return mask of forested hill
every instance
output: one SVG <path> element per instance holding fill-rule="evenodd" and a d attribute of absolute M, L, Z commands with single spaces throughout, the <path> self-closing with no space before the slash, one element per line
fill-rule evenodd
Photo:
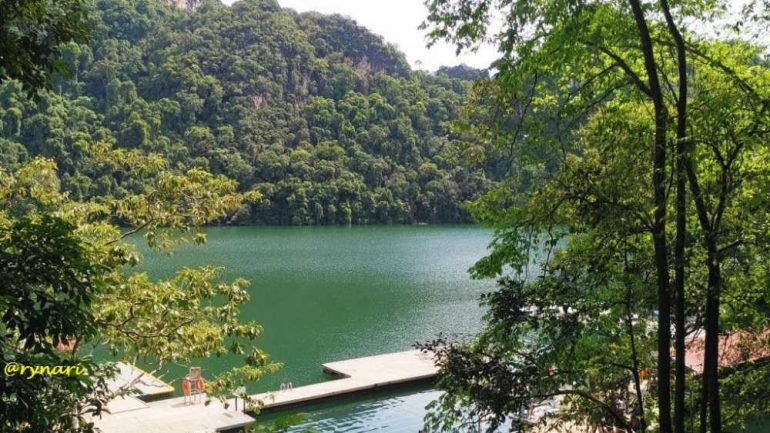
<path fill-rule="evenodd" d="M 469 220 L 462 204 L 490 188 L 493 176 L 475 157 L 484 149 L 449 128 L 473 78 L 484 74 L 468 68 L 445 68 L 434 74 L 411 70 L 402 52 L 348 18 L 283 10 L 275 0 L 242 0 L 229 7 L 216 0 L 205 1 L 194 11 L 185 11 L 158 0 L 98 0 L 93 13 L 94 36 L 90 47 L 68 46 L 64 55 L 75 76 L 54 79 L 54 91 L 44 94 L 37 103 L 26 98 L 18 84 L 10 82 L 0 88 L 0 165 L 9 168 L 36 154 L 56 159 L 63 176 L 63 187 L 76 198 L 119 197 L 138 187 L 93 163 L 90 150 L 95 143 L 107 142 L 114 146 L 164 154 L 180 170 L 199 167 L 236 179 L 243 190 L 258 189 L 265 200 L 244 209 L 232 223 L 300 224 L 457 222 Z"/>

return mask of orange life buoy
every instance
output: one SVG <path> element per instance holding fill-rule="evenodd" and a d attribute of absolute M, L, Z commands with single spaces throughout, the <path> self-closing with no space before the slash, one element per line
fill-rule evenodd
<path fill-rule="evenodd" d="M 198 392 L 202 392 L 204 388 L 203 378 L 198 378 L 196 381 L 195 386 L 196 384 L 196 389 Z"/>
<path fill-rule="evenodd" d="M 184 394 L 186 395 L 190 395 L 190 383 L 187 379 L 183 379 L 182 382 L 182 389 Z"/>

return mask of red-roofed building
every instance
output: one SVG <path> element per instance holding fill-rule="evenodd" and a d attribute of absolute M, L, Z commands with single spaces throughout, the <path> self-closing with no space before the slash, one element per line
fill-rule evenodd
<path fill-rule="evenodd" d="M 59 351 L 69 352 L 74 350 L 76 346 L 77 341 L 75 340 L 64 340 L 66 341 L 61 341 L 57 343 L 56 349 Z"/>
<path fill-rule="evenodd" d="M 732 367 L 742 363 L 761 360 L 770 358 L 770 328 L 760 334 L 748 331 L 740 331 L 725 335 L 719 335 L 719 368 Z M 700 374 L 703 370 L 705 347 L 705 340 L 702 336 L 688 340 L 685 358 L 685 363 L 688 368 Z"/>

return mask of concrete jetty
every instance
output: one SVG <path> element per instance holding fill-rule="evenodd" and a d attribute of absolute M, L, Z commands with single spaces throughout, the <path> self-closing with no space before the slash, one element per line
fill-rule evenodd
<path fill-rule="evenodd" d="M 437 370 L 430 355 L 414 350 L 328 363 L 321 365 L 324 371 L 340 378 L 335 380 L 299 387 L 293 389 L 260 394 L 251 397 L 263 403 L 263 412 L 277 411 L 308 404 L 318 403 L 339 397 L 380 390 L 396 386 L 430 381 L 437 375 Z M 216 400 L 207 406 L 203 404 L 185 404 L 184 398 L 171 398 L 147 402 L 106 414 L 100 419 L 94 419 L 96 425 L 103 433 L 131 433 L 135 432 L 160 433 L 202 433 L 235 431 L 256 421 L 253 417 L 235 409 L 235 400 L 231 399 L 227 408 Z"/>
<path fill-rule="evenodd" d="M 412 384 L 432 380 L 438 373 L 430 354 L 425 354 L 415 350 L 322 364 L 323 371 L 340 378 L 336 380 L 275 392 L 258 394 L 251 397 L 263 403 L 263 412 L 271 412 L 328 400 L 338 397 L 364 392 L 380 390 L 404 384 Z"/>

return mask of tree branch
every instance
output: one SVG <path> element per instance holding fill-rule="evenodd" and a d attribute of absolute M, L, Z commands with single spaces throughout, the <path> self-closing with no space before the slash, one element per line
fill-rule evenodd
<path fill-rule="evenodd" d="M 652 91 L 650 88 L 628 64 L 624 59 L 614 52 L 607 48 L 596 44 L 592 42 L 583 40 L 582 43 L 588 46 L 595 48 L 615 61 L 617 64 L 637 87 L 637 88 L 648 96 L 652 97 Z"/>

